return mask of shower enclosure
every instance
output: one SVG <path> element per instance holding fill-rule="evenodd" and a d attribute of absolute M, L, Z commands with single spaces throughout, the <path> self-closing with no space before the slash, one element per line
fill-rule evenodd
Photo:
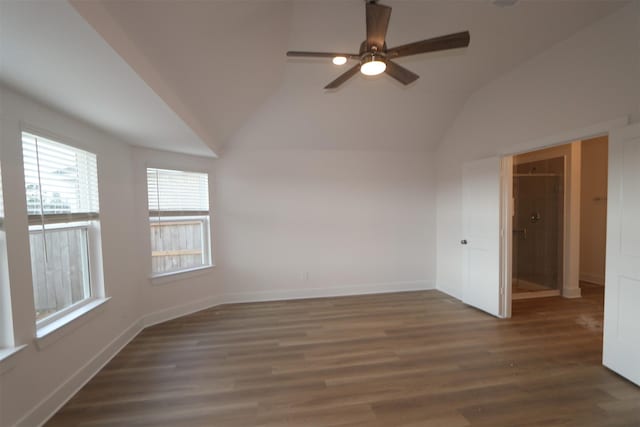
<path fill-rule="evenodd" d="M 564 158 L 560 157 L 524 163 L 519 163 L 517 155 L 514 160 L 513 189 L 514 201 L 513 238 L 512 293 L 514 299 L 544 296 L 559 295 L 562 284 L 563 268 L 564 185 Z"/>

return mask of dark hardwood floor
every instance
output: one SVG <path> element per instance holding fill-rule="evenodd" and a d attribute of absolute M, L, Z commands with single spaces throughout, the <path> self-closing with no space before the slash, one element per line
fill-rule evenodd
<path fill-rule="evenodd" d="M 515 301 L 512 320 L 497 320 L 437 291 L 431 291 L 290 301 L 224 305 L 146 329 L 127 346 L 49 422 L 49 426 L 371 426 L 432 426 L 449 427 L 476 426 L 640 426 L 640 389 L 601 366 L 603 288 L 584 285 L 584 298 L 569 300 L 558 297 Z"/>

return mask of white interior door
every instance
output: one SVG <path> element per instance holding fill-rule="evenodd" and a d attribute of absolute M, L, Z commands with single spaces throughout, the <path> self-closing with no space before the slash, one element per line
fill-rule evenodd
<path fill-rule="evenodd" d="M 500 316 L 500 241 L 501 159 L 496 157 L 470 162 L 464 165 L 463 174 L 463 211 L 464 233 L 462 240 L 464 261 L 463 272 L 464 276 L 463 293 L 463 302 L 495 316 Z"/>
<path fill-rule="evenodd" d="M 636 384 L 640 385 L 640 123 L 610 133 L 609 141 L 609 177 L 607 227 L 604 332 L 603 364 Z"/>

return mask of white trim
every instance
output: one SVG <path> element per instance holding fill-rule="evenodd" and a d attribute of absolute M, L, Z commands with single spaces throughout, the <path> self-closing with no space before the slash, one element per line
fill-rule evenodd
<path fill-rule="evenodd" d="M 629 116 L 622 116 L 616 118 L 589 126 L 561 133 L 536 140 L 522 143 L 500 150 L 499 154 L 504 155 L 514 155 L 543 149 L 555 146 L 567 144 L 574 141 L 586 139 L 607 134 L 614 129 L 626 126 L 629 122 Z"/>
<path fill-rule="evenodd" d="M 52 230 L 56 231 L 63 230 L 88 229 L 91 225 L 91 221 L 70 221 L 72 222 L 47 223 L 45 230 L 48 231 Z M 42 233 L 43 231 L 41 224 L 29 224 L 29 233 Z"/>
<path fill-rule="evenodd" d="M 62 384 L 55 389 L 29 412 L 16 423 L 15 426 L 41 426 L 53 416 L 60 409 L 87 383 L 143 329 L 140 320 L 138 320 L 111 341 L 99 352 L 90 360 L 73 374 Z"/>
<path fill-rule="evenodd" d="M 588 273 L 582 272 L 580 274 L 580 281 L 582 281 L 602 286 L 606 285 L 605 284 L 605 277 L 602 275 L 596 275 Z"/>
<path fill-rule="evenodd" d="M 210 272 L 216 265 L 211 264 L 209 265 L 171 272 L 164 273 L 149 277 L 149 279 L 152 285 L 161 285 L 178 281 L 180 281 L 199 276 L 204 275 Z"/>
<path fill-rule="evenodd" d="M 22 144 L 22 133 L 28 133 L 33 135 L 39 137 L 73 147 L 73 148 L 85 151 L 96 156 L 96 161 L 97 163 L 98 154 L 94 152 L 95 148 L 79 140 L 41 128 L 23 120 L 19 120 L 20 132 L 20 144 Z"/>
<path fill-rule="evenodd" d="M 161 169 L 175 171 L 198 173 L 207 174 L 209 180 L 211 177 L 211 170 L 206 167 L 194 167 L 190 164 L 187 168 L 180 165 L 181 161 L 168 161 L 162 160 L 158 161 L 154 160 L 147 160 L 144 162 L 145 174 L 146 175 L 147 169 Z M 217 157 L 204 157 L 203 161 L 211 161 L 217 159 Z M 172 156 L 177 154 L 173 152 L 165 151 L 165 153 Z M 185 156 L 198 157 L 202 157 L 186 154 L 178 153 Z M 163 150 L 148 149 L 154 151 L 161 151 Z M 145 147 L 136 147 L 139 148 L 145 149 Z M 211 205 L 211 197 L 209 201 Z"/>
<path fill-rule="evenodd" d="M 500 220 L 501 228 L 500 259 L 501 264 L 500 287 L 500 308 L 499 313 L 501 318 L 510 318 L 512 315 L 511 305 L 512 295 L 512 272 L 513 260 L 512 237 L 514 205 L 513 190 L 513 168 L 514 160 L 513 156 L 507 156 L 502 158 L 501 163 L 501 216 Z"/>
<path fill-rule="evenodd" d="M 89 296 L 68 306 L 46 316 L 36 321 L 36 326 L 38 333 L 42 330 L 46 330 L 48 325 L 55 323 L 59 320 L 65 318 L 69 320 L 73 320 L 74 316 L 73 315 L 75 312 L 80 310 L 86 305 L 91 303 L 95 298 Z"/>
<path fill-rule="evenodd" d="M 581 292 L 580 288 L 568 287 L 564 287 L 562 290 L 562 296 L 565 298 L 570 298 L 568 299 L 577 298 L 581 298 Z"/>
<path fill-rule="evenodd" d="M 564 277 L 562 291 L 563 297 L 570 298 L 577 298 L 581 297 L 581 292 L 579 284 L 580 253 L 581 187 L 581 141 L 575 141 L 570 144 L 570 155 L 568 159 L 565 159 L 565 195 L 564 225 L 565 236 L 564 245 L 563 269 Z M 568 161 L 570 164 L 568 170 L 566 164 Z"/>
<path fill-rule="evenodd" d="M 37 329 L 35 341 L 38 350 L 42 350 L 77 328 L 83 325 L 95 316 L 99 308 L 103 307 L 106 302 L 110 300 L 110 298 L 95 298 L 84 301 L 82 305 L 69 313 Z"/>
<path fill-rule="evenodd" d="M 8 348 L 4 348 L 0 349 L 0 375 L 12 369 L 16 365 L 16 360 L 15 356 L 21 351 L 27 347 L 27 345 L 22 345 L 14 347 Z"/>
<path fill-rule="evenodd" d="M 218 297 L 209 297 L 192 302 L 171 307 L 165 309 L 150 313 L 142 317 L 140 321 L 143 328 L 151 326 L 200 311 L 220 305 L 225 303 L 224 298 Z"/>
<path fill-rule="evenodd" d="M 361 285 L 321 288 L 293 289 L 270 291 L 238 292 L 225 294 L 224 299 L 225 303 L 235 303 L 254 302 L 318 298 L 342 296 L 388 293 L 427 290 L 435 289 L 434 283 L 424 280 L 414 281 L 386 282 Z"/>
<path fill-rule="evenodd" d="M 553 290 L 531 291 L 529 292 L 518 292 L 513 294 L 513 300 L 519 300 L 537 298 L 551 297 L 556 296 L 560 296 L 560 290 L 555 289 Z"/>

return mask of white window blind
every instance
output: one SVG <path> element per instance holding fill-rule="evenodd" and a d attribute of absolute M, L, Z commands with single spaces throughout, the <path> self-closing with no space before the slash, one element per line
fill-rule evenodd
<path fill-rule="evenodd" d="M 26 193 L 29 218 L 31 224 L 82 221 L 97 219 L 99 210 L 97 170 L 97 164 L 96 155 L 85 151 L 25 132 L 22 136 Z"/>
<path fill-rule="evenodd" d="M 209 215 L 208 174 L 165 169 L 147 168 L 147 177 L 149 210 L 151 216 L 176 216 L 199 215 Z"/>

